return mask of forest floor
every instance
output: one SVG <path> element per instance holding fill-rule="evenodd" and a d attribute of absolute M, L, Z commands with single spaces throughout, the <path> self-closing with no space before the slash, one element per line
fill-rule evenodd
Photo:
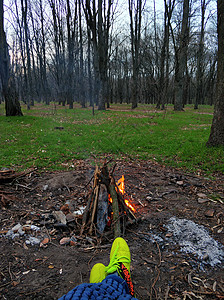
<path fill-rule="evenodd" d="M 125 175 L 126 193 L 130 195 L 137 210 L 136 215 L 139 221 L 129 226 L 123 236 L 129 245 L 132 257 L 131 272 L 137 299 L 224 299 L 223 258 L 222 253 L 224 238 L 224 191 L 223 186 L 224 176 L 219 174 L 211 180 L 200 175 L 186 173 L 181 170 L 162 166 L 154 162 L 118 160 L 114 173 L 116 180 Z M 84 160 L 75 162 L 74 171 L 64 172 L 50 172 L 40 173 L 35 170 L 29 170 L 24 174 L 10 182 L 0 183 L 0 199 L 2 207 L 0 211 L 0 299 L 57 299 L 77 285 L 88 281 L 91 268 L 97 261 L 108 265 L 110 249 L 114 237 L 109 235 L 98 238 L 85 235 L 79 236 L 79 223 L 77 219 L 68 221 L 67 225 L 58 224 L 52 217 L 52 213 L 59 210 L 67 202 L 71 211 L 75 211 L 81 205 L 86 203 L 86 197 L 91 188 L 89 182 L 91 166 L 88 160 Z M 191 221 L 206 228 L 212 238 L 217 241 L 212 247 L 213 254 L 209 252 L 201 256 L 196 253 L 186 253 L 175 238 L 176 233 L 169 232 L 171 227 L 167 227 L 172 217 Z M 25 226 L 27 231 L 24 235 L 13 233 L 8 231 L 18 224 Z M 62 245 L 63 238 L 72 236 L 76 238 L 73 244 Z M 32 236 L 40 240 L 42 244 L 32 245 L 26 241 Z M 193 242 L 203 244 L 204 240 L 198 241 L 197 237 L 192 232 Z M 181 233 L 186 240 L 189 233 Z M 216 263 L 220 252 L 221 263 Z M 215 244 L 219 249 L 219 253 L 213 248 Z"/>

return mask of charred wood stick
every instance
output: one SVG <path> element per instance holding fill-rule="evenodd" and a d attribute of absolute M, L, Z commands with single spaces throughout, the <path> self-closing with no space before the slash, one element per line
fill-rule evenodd
<path fill-rule="evenodd" d="M 84 230 L 87 222 L 87 219 L 89 215 L 89 211 L 91 202 L 93 198 L 93 192 L 92 192 L 89 197 L 86 208 L 85 209 L 82 220 L 82 226 L 80 232 L 80 236 L 82 236 Z"/>
<path fill-rule="evenodd" d="M 92 235 L 92 232 L 94 219 L 96 212 L 98 201 L 99 190 L 100 186 L 98 184 L 95 189 L 94 205 L 92 214 L 91 219 L 91 223 L 89 231 L 89 234 Z"/>
<path fill-rule="evenodd" d="M 115 179 L 111 178 L 111 183 L 109 185 L 108 189 L 111 197 L 113 201 L 112 204 L 113 214 L 114 232 L 114 238 L 121 236 L 120 223 L 119 214 L 118 197 L 117 192 L 115 188 L 115 185 L 114 180 Z"/>

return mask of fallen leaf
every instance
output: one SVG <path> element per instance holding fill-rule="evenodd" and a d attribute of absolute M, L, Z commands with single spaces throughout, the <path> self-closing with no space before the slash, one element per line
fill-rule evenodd
<path fill-rule="evenodd" d="M 217 229 L 217 233 L 221 233 L 223 231 L 223 227 L 218 230 Z"/>
<path fill-rule="evenodd" d="M 207 195 L 203 193 L 199 193 L 196 195 L 200 198 L 207 198 Z"/>
<path fill-rule="evenodd" d="M 23 246 L 23 247 L 26 251 L 27 250 L 29 249 L 24 241 Z"/>
<path fill-rule="evenodd" d="M 69 244 L 70 240 L 70 238 L 68 237 L 64 237 L 66 238 L 62 238 L 60 241 L 60 245 L 64 245 Z"/>
<path fill-rule="evenodd" d="M 70 246 L 74 246 L 78 243 L 71 240 L 70 242 Z"/>
<path fill-rule="evenodd" d="M 215 212 L 215 210 L 213 209 L 211 209 L 207 211 L 206 210 L 205 215 L 207 217 L 213 217 Z"/>
<path fill-rule="evenodd" d="M 53 269 L 54 267 L 55 266 L 51 264 L 47 267 L 50 269 Z"/>
<path fill-rule="evenodd" d="M 40 244 L 40 247 L 47 247 L 47 245 L 49 242 L 49 238 L 45 238 Z"/>
<path fill-rule="evenodd" d="M 172 237 L 173 235 L 173 233 L 168 233 L 164 236 L 168 237 Z"/>
<path fill-rule="evenodd" d="M 205 198 L 198 198 L 198 203 L 201 204 L 208 202 L 209 200 Z"/>

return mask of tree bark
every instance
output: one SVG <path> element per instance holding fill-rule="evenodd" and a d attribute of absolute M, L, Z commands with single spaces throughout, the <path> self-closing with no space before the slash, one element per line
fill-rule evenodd
<path fill-rule="evenodd" d="M 110 31 L 112 17 L 111 16 L 113 0 L 98 0 L 97 5 L 95 0 L 91 2 L 90 0 L 86 0 L 83 6 L 86 19 L 87 25 L 91 31 L 92 36 L 91 40 L 93 45 L 93 62 L 95 73 L 95 88 L 99 91 L 98 96 L 98 110 L 105 110 L 105 100 L 107 96 L 107 91 L 108 77 L 107 73 L 108 71 L 109 49 L 109 29 Z M 96 17 L 98 13 L 98 18 Z"/>
<path fill-rule="evenodd" d="M 3 4 L 3 0 L 0 0 L 0 76 L 2 91 L 5 101 L 6 116 L 21 116 L 23 115 L 21 109 L 14 83 L 10 77 L 10 62 L 9 58 L 8 47 L 4 30 L 4 19 Z"/>
<path fill-rule="evenodd" d="M 134 109 L 138 106 L 139 92 L 139 80 L 140 58 L 140 52 L 141 30 L 142 12 L 144 5 L 144 4 L 142 0 L 136 0 L 136 4 L 134 0 L 129 0 L 129 6 L 130 28 L 131 42 L 132 64 L 132 69 L 133 67 L 132 78 L 133 82 L 132 83 L 132 109 Z"/>
<path fill-rule="evenodd" d="M 217 14 L 218 20 L 217 24 L 218 38 L 218 56 L 217 77 L 217 81 L 216 100 L 215 104 L 213 120 L 211 128 L 211 132 L 206 146 L 219 146 L 224 145 L 224 0 L 217 0 Z"/>
<path fill-rule="evenodd" d="M 183 110 L 184 100 L 185 83 L 187 71 L 187 55 L 188 51 L 189 35 L 189 0 L 184 0 L 183 5 L 183 12 L 182 23 L 180 40 L 180 44 L 178 54 L 177 53 L 178 61 L 176 62 L 175 85 L 175 95 L 174 110 L 179 111 Z"/>
<path fill-rule="evenodd" d="M 195 102 L 194 109 L 198 109 L 198 103 L 203 104 L 204 100 L 203 85 L 203 62 L 204 42 L 205 20 L 206 0 L 201 0 L 201 25 L 200 38 L 198 51 L 197 56 L 197 62 L 196 89 L 196 97 Z"/>

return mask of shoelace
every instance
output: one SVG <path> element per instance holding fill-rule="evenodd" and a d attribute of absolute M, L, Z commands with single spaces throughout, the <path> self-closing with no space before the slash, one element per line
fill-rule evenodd
<path fill-rule="evenodd" d="M 120 256 L 118 261 L 117 254 L 119 247 L 119 245 L 118 244 L 111 259 L 109 264 L 105 269 L 106 274 L 108 275 L 117 271 L 118 271 L 120 264 L 120 262 L 125 263 L 130 263 L 131 261 L 128 257 L 124 256 Z"/>

